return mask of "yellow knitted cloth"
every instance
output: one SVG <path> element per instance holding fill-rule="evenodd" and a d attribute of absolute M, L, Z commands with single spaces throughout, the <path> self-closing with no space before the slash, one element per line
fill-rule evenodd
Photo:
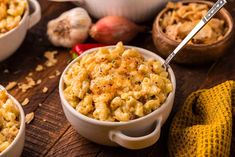
<path fill-rule="evenodd" d="M 235 81 L 227 81 L 210 89 L 201 90 L 193 93 L 188 97 L 181 109 L 175 116 L 171 125 L 168 146 L 169 151 L 169 155 L 172 157 L 228 157 L 230 153 L 230 149 L 232 133 L 232 105 L 235 101 Z"/>

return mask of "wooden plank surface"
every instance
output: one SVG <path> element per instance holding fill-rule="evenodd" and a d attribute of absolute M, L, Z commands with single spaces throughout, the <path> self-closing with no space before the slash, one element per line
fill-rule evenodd
<path fill-rule="evenodd" d="M 170 123 L 174 115 L 189 94 L 194 91 L 200 88 L 210 87 L 228 79 L 235 79 L 235 66 L 234 62 L 235 54 L 235 46 L 232 47 L 226 55 L 215 63 L 203 66 L 185 66 L 174 64 L 172 66 L 176 76 L 177 86 L 175 101 L 172 113 L 162 129 L 161 136 L 158 142 L 149 148 L 133 151 L 118 147 L 116 148 L 98 145 L 87 140 L 77 133 L 70 125 L 67 121 L 63 113 L 60 102 L 58 92 L 58 86 L 59 76 L 53 79 L 48 79 L 48 76 L 53 75 L 56 70 L 63 71 L 69 60 L 68 49 L 59 49 L 52 46 L 47 39 L 46 32 L 46 27 L 48 20 L 56 17 L 64 11 L 74 7 L 71 3 L 56 3 L 45 0 L 40 0 L 42 11 L 42 19 L 39 24 L 29 31 L 24 43 L 14 55 L 4 62 L 0 63 L 0 84 L 5 85 L 11 81 L 23 82 L 30 71 L 34 73 L 33 77 L 35 80 L 42 79 L 42 83 L 34 88 L 23 94 L 19 89 L 15 89 L 9 92 L 14 95 L 20 102 L 29 97 L 30 103 L 24 107 L 25 113 L 35 112 L 35 119 L 26 128 L 26 142 L 22 157 L 40 157 L 44 156 L 51 157 L 62 157 L 93 156 L 103 157 L 116 156 L 157 156 L 162 157 L 167 156 L 167 141 Z M 54 67 L 48 68 L 41 72 L 33 72 L 36 66 L 45 62 L 43 53 L 48 50 L 58 50 L 59 52 L 57 56 L 58 62 Z M 135 40 L 129 44 L 155 51 L 150 34 L 146 33 L 137 36 Z M 235 1 L 230 0 L 229 10 L 235 17 Z M 231 156 L 235 155 L 235 136 L 233 128 L 233 134 Z M 49 91 L 46 93 L 42 93 L 43 87 L 48 87 Z M 9 70 L 9 74 L 4 72 L 5 68 Z M 151 27 L 150 23 L 148 26 Z"/>

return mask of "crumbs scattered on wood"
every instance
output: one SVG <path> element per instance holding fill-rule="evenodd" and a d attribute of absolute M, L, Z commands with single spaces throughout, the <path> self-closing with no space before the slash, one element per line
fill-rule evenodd
<path fill-rule="evenodd" d="M 51 79 L 55 78 L 55 75 L 51 75 L 47 78 Z"/>
<path fill-rule="evenodd" d="M 26 79 L 26 83 L 18 83 L 18 87 L 23 91 L 21 92 L 26 92 L 28 89 L 33 88 L 36 84 L 34 80 L 32 79 L 34 78 L 28 77 L 24 78 Z"/>
<path fill-rule="evenodd" d="M 40 79 L 39 80 L 38 79 L 36 83 L 37 85 L 41 83 L 43 81 Z"/>
<path fill-rule="evenodd" d="M 27 75 L 29 76 L 33 76 L 33 73 L 31 72 Z"/>
<path fill-rule="evenodd" d="M 56 70 L 56 76 L 59 76 L 61 73 L 59 70 Z"/>
<path fill-rule="evenodd" d="M 39 72 L 44 70 L 44 67 L 43 66 L 39 64 L 39 66 L 38 64 L 35 70 L 35 71 Z"/>
<path fill-rule="evenodd" d="M 14 88 L 17 84 L 17 82 L 13 81 L 15 82 L 9 82 L 7 86 L 6 87 L 5 86 L 6 90 L 10 90 Z"/>
<path fill-rule="evenodd" d="M 55 55 L 59 52 L 55 51 L 47 51 L 44 53 L 44 57 L 48 59 L 47 60 L 45 63 L 46 66 L 49 67 L 53 66 L 57 63 L 57 59 L 55 59 Z"/>
<path fill-rule="evenodd" d="M 26 114 L 25 118 L 25 122 L 28 124 L 31 123 L 31 122 L 34 118 L 34 112 L 32 112 L 27 114 Z"/>
<path fill-rule="evenodd" d="M 48 90 L 47 86 L 46 88 L 45 86 L 42 91 L 44 93 L 46 93 Z"/>
<path fill-rule="evenodd" d="M 21 102 L 22 106 L 28 105 L 27 104 L 29 103 L 29 99 L 27 98 L 26 97 L 22 103 Z"/>
<path fill-rule="evenodd" d="M 55 78 L 55 77 L 60 75 L 62 73 L 60 71 L 56 70 L 55 73 L 55 75 L 51 75 L 47 78 L 51 79 Z"/>

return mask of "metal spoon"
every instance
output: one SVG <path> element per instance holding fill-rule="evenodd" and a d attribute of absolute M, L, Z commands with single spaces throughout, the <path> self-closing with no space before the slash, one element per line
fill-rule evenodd
<path fill-rule="evenodd" d="M 226 0 L 218 0 L 207 13 L 194 28 L 184 39 L 176 48 L 172 53 L 168 56 L 163 65 L 166 68 L 168 68 L 169 64 L 173 58 L 187 43 L 202 29 L 211 19 L 227 2 Z"/>

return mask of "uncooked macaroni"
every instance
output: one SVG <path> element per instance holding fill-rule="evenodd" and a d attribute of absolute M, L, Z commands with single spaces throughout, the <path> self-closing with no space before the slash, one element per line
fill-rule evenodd
<path fill-rule="evenodd" d="M 2 90 L 0 90 L 0 153 L 6 149 L 12 142 L 15 138 L 18 133 L 20 125 L 19 118 L 19 111 L 15 104 L 14 104 L 13 100 L 10 99 L 7 94 L 6 91 Z"/>
<path fill-rule="evenodd" d="M 150 113 L 160 107 L 165 101 L 168 95 L 172 90 L 172 84 L 168 77 L 168 72 L 166 72 L 159 61 L 152 59 L 145 59 L 137 49 L 125 49 L 122 43 L 118 43 L 114 49 L 101 48 L 98 50 L 84 56 L 70 67 L 64 77 L 65 88 L 64 89 L 64 96 L 71 105 L 74 108 L 79 112 L 87 116 L 98 120 L 107 121 L 127 121 L 141 117 Z"/>

